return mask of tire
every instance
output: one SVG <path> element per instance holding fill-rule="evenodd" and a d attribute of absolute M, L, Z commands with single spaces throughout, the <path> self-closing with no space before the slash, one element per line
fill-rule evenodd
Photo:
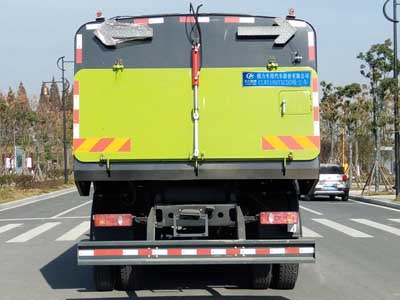
<path fill-rule="evenodd" d="M 346 193 L 343 197 L 342 195 L 342 201 L 348 201 L 349 197 L 348 193 L 347 195 Z"/>
<path fill-rule="evenodd" d="M 267 289 L 270 287 L 272 278 L 272 265 L 268 264 L 270 265 L 255 265 L 252 270 L 252 276 L 251 285 L 253 289 Z"/>
<path fill-rule="evenodd" d="M 94 266 L 93 272 L 94 278 L 95 287 L 97 291 L 111 291 L 114 289 L 115 283 L 115 271 L 114 267 L 108 266 Z"/>
<path fill-rule="evenodd" d="M 271 287 L 275 289 L 288 290 L 294 289 L 298 276 L 299 268 L 299 264 L 275 264 L 277 265 L 273 265 L 272 272 L 272 278 Z"/>
<path fill-rule="evenodd" d="M 126 291 L 130 291 L 137 290 L 141 288 L 142 274 L 140 267 L 128 265 L 124 266 L 119 267 L 119 274 L 116 285 L 118 290 Z"/>
<path fill-rule="evenodd" d="M 330 201 L 335 201 L 336 200 L 336 196 L 330 195 L 332 196 L 329 196 Z"/>

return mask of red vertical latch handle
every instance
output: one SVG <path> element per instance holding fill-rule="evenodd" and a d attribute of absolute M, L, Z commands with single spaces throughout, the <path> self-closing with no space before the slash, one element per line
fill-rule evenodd
<path fill-rule="evenodd" d="M 200 65 L 200 52 L 199 54 L 200 49 L 200 45 L 198 44 L 192 46 L 192 84 L 193 86 L 197 86 L 199 85 Z"/>

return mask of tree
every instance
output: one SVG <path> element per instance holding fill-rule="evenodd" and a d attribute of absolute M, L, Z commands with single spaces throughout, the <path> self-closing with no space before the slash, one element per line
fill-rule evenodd
<path fill-rule="evenodd" d="M 362 75 L 370 80 L 370 90 L 373 100 L 373 129 L 375 141 L 375 192 L 379 192 L 380 178 L 381 154 L 382 128 L 386 124 L 384 109 L 384 99 L 385 89 L 390 86 L 388 79 L 392 71 L 393 51 L 391 48 L 392 43 L 389 38 L 381 44 L 375 44 L 371 46 L 369 50 L 364 53 L 362 52 L 356 57 L 366 63 L 360 66 L 361 70 L 360 71 Z"/>
<path fill-rule="evenodd" d="M 355 101 L 354 97 L 361 92 L 361 85 L 357 83 L 353 83 L 342 87 L 337 88 L 338 95 L 341 99 L 341 112 L 340 119 L 343 126 L 346 132 L 347 132 L 349 149 L 348 164 L 349 168 L 348 173 L 349 175 L 350 187 L 352 183 L 353 153 L 352 149 L 353 143 L 353 135 L 356 124 L 360 117 L 362 112 L 362 107 Z"/>
<path fill-rule="evenodd" d="M 334 146 L 338 120 L 339 120 L 339 113 L 338 109 L 340 104 L 337 92 L 335 88 L 332 83 L 327 83 L 323 80 L 320 84 L 322 88 L 323 95 L 321 99 L 320 111 L 322 124 L 325 128 L 326 127 L 330 137 L 330 149 L 329 162 L 334 162 Z"/>

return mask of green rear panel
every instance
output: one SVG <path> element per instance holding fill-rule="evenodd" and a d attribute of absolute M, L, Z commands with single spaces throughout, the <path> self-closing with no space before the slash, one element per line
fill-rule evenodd
<path fill-rule="evenodd" d="M 79 116 L 80 138 L 132 138 L 131 151 L 119 153 L 75 152 L 76 159 L 86 162 L 98 162 L 101 157 L 116 160 L 189 160 L 193 151 L 193 123 L 191 115 L 193 108 L 193 93 L 191 83 L 191 69 L 126 69 L 121 72 L 115 72 L 109 69 L 83 69 L 76 74 L 75 80 L 79 81 L 80 99 Z M 204 159 L 214 160 L 282 159 L 287 157 L 289 152 L 294 153 L 293 160 L 307 160 L 316 158 L 320 152 L 316 149 L 298 150 L 265 150 L 262 146 L 263 136 L 313 136 L 312 87 L 302 88 L 242 87 L 242 71 L 266 71 L 265 68 L 203 68 L 200 75 L 199 102 L 200 117 L 199 124 L 199 147 Z M 312 77 L 316 79 L 316 73 L 308 67 L 302 68 L 279 68 L 279 71 L 312 71 Z M 286 114 L 282 114 L 282 100 L 286 100 Z"/>

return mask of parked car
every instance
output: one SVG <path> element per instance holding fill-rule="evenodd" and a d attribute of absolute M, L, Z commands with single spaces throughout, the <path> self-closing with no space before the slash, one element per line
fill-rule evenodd
<path fill-rule="evenodd" d="M 317 196 L 329 196 L 330 200 L 335 200 L 336 196 L 341 197 L 342 201 L 347 201 L 349 196 L 349 183 L 348 178 L 345 174 L 342 166 L 335 164 L 320 164 L 320 172 L 319 181 L 316 186 L 313 192 L 309 198 L 313 198 Z"/>

